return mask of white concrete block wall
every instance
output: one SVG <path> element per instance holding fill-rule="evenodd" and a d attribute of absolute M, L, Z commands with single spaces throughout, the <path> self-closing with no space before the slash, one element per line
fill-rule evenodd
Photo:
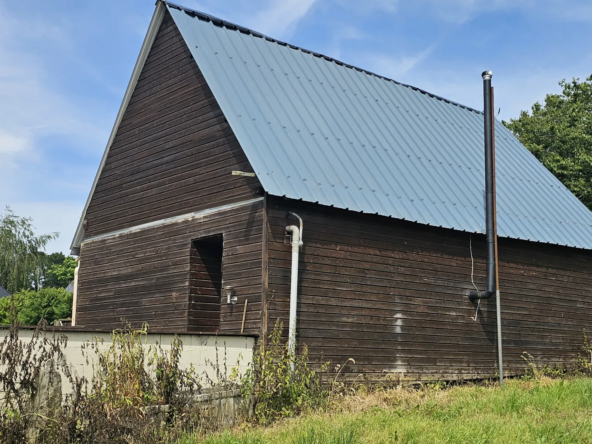
<path fill-rule="evenodd" d="M 242 336 L 224 336 L 189 334 L 179 334 L 183 347 L 180 362 L 180 368 L 189 369 L 192 364 L 199 376 L 207 373 L 213 381 L 217 381 L 215 369 L 212 364 L 217 362 L 223 374 L 225 359 L 228 376 L 234 367 L 238 367 L 240 374 L 244 374 L 252 361 L 255 338 Z M 48 337 L 63 334 L 67 336 L 67 346 L 63 351 L 73 374 L 91 381 L 93 374 L 93 361 L 96 361 L 96 352 L 88 346 L 99 339 L 99 350 L 104 351 L 110 347 L 112 340 L 110 333 L 71 331 L 55 332 L 49 331 L 45 333 Z M 143 346 L 148 360 L 150 347 L 159 344 L 165 350 L 169 350 L 175 335 L 169 334 L 150 333 L 142 338 Z M 32 329 L 20 329 L 19 334 L 19 339 L 24 342 L 30 341 L 34 333 Z M 72 388 L 68 381 L 62 375 L 62 394 L 65 395 L 71 392 Z M 9 329 L 0 330 L 0 334 L 3 339 L 9 332 Z"/>

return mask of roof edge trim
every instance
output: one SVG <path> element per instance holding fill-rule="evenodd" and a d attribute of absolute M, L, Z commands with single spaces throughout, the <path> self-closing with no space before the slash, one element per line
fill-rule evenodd
<path fill-rule="evenodd" d="M 294 50 L 299 50 L 303 52 L 347 68 L 353 69 L 371 76 L 379 78 L 413 90 L 419 92 L 437 100 L 440 100 L 450 104 L 479 114 L 483 114 L 483 112 L 427 91 L 417 87 L 399 82 L 388 77 L 383 76 L 362 68 L 358 67 L 319 53 L 273 38 L 261 33 L 245 27 L 196 10 L 191 9 L 166 0 L 160 0 L 169 7 L 182 11 L 190 15 L 200 19 L 212 22 L 214 25 L 221 26 L 257 37 L 262 38 L 270 42 L 276 43 L 283 46 L 286 46 Z"/>
<path fill-rule="evenodd" d="M 110 149 L 136 86 L 141 73 L 158 31 L 163 20 L 166 9 L 162 1 L 157 1 L 155 10 L 145 37 L 137 60 L 135 65 L 123 99 L 119 110 L 104 153 L 76 230 L 75 234 L 70 247 L 72 255 L 79 255 L 80 246 L 83 240 L 85 235 L 83 224 L 89 205 L 106 162 Z"/>

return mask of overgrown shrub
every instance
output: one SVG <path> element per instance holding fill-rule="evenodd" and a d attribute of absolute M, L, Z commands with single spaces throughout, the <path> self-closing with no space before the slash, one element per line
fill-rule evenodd
<path fill-rule="evenodd" d="M 190 426 L 199 414 L 199 407 L 190 405 L 194 395 L 201 387 L 193 368 L 185 370 L 178 366 L 183 347 L 180 338 L 175 336 L 168 351 L 158 344 L 145 349 L 148 325 L 144 324 L 140 329 L 125 328 L 112 332 L 111 342 L 106 350 L 104 344 L 98 340 L 88 346 L 87 359 L 94 362 L 93 377 L 88 390 L 83 387 L 73 396 L 64 416 L 64 422 L 69 421 L 69 427 L 62 427 L 63 439 L 72 439 L 73 433 L 78 441 L 92 443 L 131 442 L 154 443 L 167 442 Z M 195 407 L 195 411 L 187 412 L 189 407 Z"/>
<path fill-rule="evenodd" d="M 524 372 L 523 379 L 530 380 L 537 380 L 544 377 L 549 378 L 557 378 L 569 376 L 582 377 L 580 376 L 592 377 L 592 343 L 588 337 L 585 329 L 583 329 L 582 334 L 583 341 L 581 350 L 578 354 L 577 359 L 574 364 L 573 362 L 553 365 L 543 364 L 545 365 L 537 365 L 533 356 L 527 352 L 523 352 L 522 358 L 526 363 L 526 367 Z"/>
<path fill-rule="evenodd" d="M 243 396 L 252 400 L 255 419 L 263 425 L 279 418 L 295 416 L 305 409 L 323 407 L 327 401 L 329 392 L 327 386 L 323 386 L 321 374 L 327 370 L 329 363 L 322 364 L 316 371 L 308 365 L 308 349 L 304 345 L 300 354 L 293 354 L 282 337 L 282 324 L 278 322 L 270 334 L 267 347 L 261 347 L 254 355 L 252 368 L 248 370 L 242 381 Z"/>

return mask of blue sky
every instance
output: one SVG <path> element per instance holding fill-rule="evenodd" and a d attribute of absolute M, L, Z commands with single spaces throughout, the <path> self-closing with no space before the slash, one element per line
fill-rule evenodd
<path fill-rule="evenodd" d="M 182 4 L 254 29 L 269 35 L 415 86 L 481 110 L 481 72 L 486 69 L 493 70 L 497 107 L 501 108 L 499 118 L 508 120 L 544 98 L 546 93 L 559 92 L 558 81 L 564 78 L 588 77 L 592 72 L 592 1 L 585 0 L 320 0 L 178 0 Z M 0 1 L 0 207 L 11 206 L 17 214 L 32 217 L 39 232 L 61 232 L 60 238 L 48 246 L 48 251 L 67 251 L 86 200 L 154 8 L 154 0 L 89 1 L 69 0 L 35 1 Z"/>

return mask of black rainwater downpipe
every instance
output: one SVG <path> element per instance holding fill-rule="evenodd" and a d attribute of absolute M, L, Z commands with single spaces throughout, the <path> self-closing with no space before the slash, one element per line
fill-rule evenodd
<path fill-rule="evenodd" d="M 485 161 L 486 227 L 487 263 L 486 271 L 487 281 L 486 291 L 481 292 L 471 291 L 468 298 L 472 301 L 482 299 L 488 299 L 495 295 L 497 283 L 497 239 L 495 215 L 494 162 L 492 92 L 491 81 L 492 75 L 492 71 L 486 71 L 482 73 L 484 93 L 484 131 L 485 153 Z"/>

